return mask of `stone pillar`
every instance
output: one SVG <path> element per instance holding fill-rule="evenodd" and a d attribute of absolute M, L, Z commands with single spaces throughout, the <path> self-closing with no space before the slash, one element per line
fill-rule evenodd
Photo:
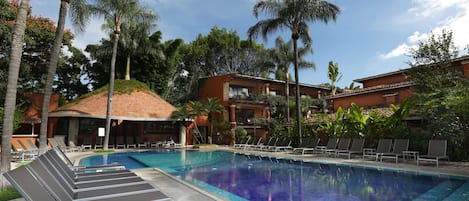
<path fill-rule="evenodd" d="M 181 122 L 178 124 L 180 125 L 179 128 L 179 136 L 180 142 L 178 142 L 184 146 L 186 146 L 186 132 L 187 128 L 183 125 L 185 124 Z"/>
<path fill-rule="evenodd" d="M 75 144 L 78 144 L 78 140 L 79 124 L 79 120 L 76 118 L 70 118 L 69 120 L 68 137 L 68 143 L 69 145 L 71 141 L 72 142 Z"/>

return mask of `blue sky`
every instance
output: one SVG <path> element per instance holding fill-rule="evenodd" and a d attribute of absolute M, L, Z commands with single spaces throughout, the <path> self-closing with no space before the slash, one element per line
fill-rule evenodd
<path fill-rule="evenodd" d="M 455 44 L 460 50 L 460 54 L 468 54 L 464 49 L 469 43 L 469 0 L 394 0 L 390 1 L 380 0 L 330 0 L 340 8 L 341 12 L 336 21 L 328 24 L 316 23 L 309 24 L 313 42 L 314 55 L 307 56 L 307 60 L 315 62 L 316 70 L 300 70 L 300 82 L 312 84 L 317 84 L 329 82 L 327 75 L 327 66 L 329 61 L 339 62 L 339 68 L 343 75 L 342 79 L 337 85 L 341 87 L 348 86 L 353 80 L 387 72 L 408 68 L 407 62 L 412 59 L 406 55 L 409 48 L 415 47 L 418 41 L 425 40 L 431 32 L 438 34 L 444 29 L 453 31 Z M 141 0 L 142 5 L 155 11 L 161 19 L 157 23 L 157 29 L 162 31 L 164 40 L 182 38 L 187 43 L 194 40 L 198 34 L 207 34 L 213 26 L 236 31 L 242 40 L 247 38 L 247 29 L 258 21 L 252 14 L 252 8 L 256 1 L 252 0 Z M 88 44 L 98 43 L 101 38 L 107 35 L 100 30 L 102 19 L 95 19 L 89 23 L 85 32 L 76 34 L 74 45 L 82 49 Z M 60 1 L 39 0 L 31 2 L 33 15 L 38 15 L 57 20 Z M 277 36 L 281 36 L 287 41 L 290 37 L 289 31 L 285 30 L 272 34 L 265 43 L 266 47 L 273 47 L 273 42 Z M 66 27 L 73 29 L 67 21 Z M 258 43 L 264 43 L 260 37 Z"/>

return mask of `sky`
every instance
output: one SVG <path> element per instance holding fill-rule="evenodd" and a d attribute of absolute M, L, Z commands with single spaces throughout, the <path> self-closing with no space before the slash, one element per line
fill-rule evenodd
<path fill-rule="evenodd" d="M 456 46 L 460 51 L 460 55 L 468 54 L 467 48 L 469 43 L 469 0 L 330 0 L 342 10 L 335 22 L 331 21 L 327 24 L 320 22 L 309 23 L 310 32 L 313 39 L 313 53 L 304 59 L 316 63 L 316 69 L 300 69 L 300 82 L 311 84 L 329 83 L 327 71 L 329 61 L 338 62 L 339 70 L 343 75 L 337 86 L 344 87 L 349 86 L 353 80 L 390 72 L 402 69 L 409 68 L 408 62 L 412 61 L 408 54 L 410 48 L 415 48 L 419 41 L 425 41 L 431 33 L 439 34 L 445 29 L 453 32 L 453 38 Z M 251 11 L 256 0 L 139 0 L 142 6 L 151 9 L 159 15 L 156 29 L 162 32 L 164 41 L 178 38 L 182 38 L 186 43 L 190 43 L 200 34 L 207 35 L 212 27 L 225 28 L 231 31 L 236 31 L 242 40 L 247 39 L 247 30 L 257 22 L 265 18 L 256 19 Z M 106 33 L 101 30 L 102 19 L 92 19 L 83 33 L 76 33 L 68 20 L 66 26 L 76 34 L 73 43 L 77 48 L 84 49 L 89 44 L 98 44 L 101 38 L 107 37 Z M 60 1 L 40 0 L 30 1 L 33 15 L 47 17 L 57 21 Z M 286 42 L 291 36 L 289 30 L 280 30 L 269 36 L 266 42 L 260 36 L 256 42 L 262 43 L 268 48 L 274 47 L 275 38 L 282 36 Z"/>

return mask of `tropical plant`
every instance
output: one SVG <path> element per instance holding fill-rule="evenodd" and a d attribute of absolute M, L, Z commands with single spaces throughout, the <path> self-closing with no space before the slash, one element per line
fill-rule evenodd
<path fill-rule="evenodd" d="M 304 44 L 311 44 L 312 40 L 309 31 L 308 22 L 313 22 L 320 21 L 327 24 L 330 20 L 335 20 L 340 11 L 340 10 L 337 6 L 326 1 L 318 0 L 281 0 L 277 1 L 261 0 L 254 5 L 253 12 L 255 17 L 258 18 L 260 13 L 264 12 L 273 18 L 263 19 L 248 29 L 248 36 L 253 39 L 261 33 L 265 41 L 267 39 L 267 35 L 278 29 L 288 28 L 291 32 L 291 37 L 293 41 L 294 61 L 295 82 L 296 88 L 295 98 L 297 115 L 296 116 L 297 136 L 299 141 L 301 142 L 301 126 L 300 105 L 299 82 L 299 78 L 298 69 L 299 65 L 298 60 L 298 40 L 302 40 Z"/>
<path fill-rule="evenodd" d="M 113 91 L 114 87 L 115 71 L 115 67 L 118 43 L 121 32 L 122 24 L 127 23 L 130 21 L 144 21 L 146 16 L 150 11 L 141 7 L 137 0 L 121 0 L 117 1 L 113 0 L 97 0 L 94 5 L 90 5 L 89 10 L 89 15 L 99 17 L 103 16 L 108 27 L 111 27 L 113 34 L 112 36 L 114 40 L 113 44 L 111 61 L 109 74 L 110 72 L 109 84 L 108 99 L 106 116 L 105 135 L 103 149 L 108 149 L 110 128 L 111 121 L 112 99 Z"/>
<path fill-rule="evenodd" d="M 160 49 L 149 48 L 145 48 L 148 37 L 152 28 L 156 26 L 153 22 L 158 20 L 158 16 L 151 11 L 143 8 L 139 14 L 141 16 L 137 18 L 129 18 L 126 22 L 122 24 L 121 30 L 121 34 L 119 40 L 121 51 L 125 52 L 126 56 L 126 63 L 125 80 L 130 80 L 130 75 L 131 57 L 138 51 L 149 53 L 153 50 L 158 50 Z M 112 32 L 114 28 L 114 21 L 108 21 L 108 23 L 102 26 L 108 29 Z M 160 51 L 153 53 L 156 54 L 162 55 L 164 54 Z"/>
<path fill-rule="evenodd" d="M 204 113 L 207 115 L 209 122 L 211 122 L 214 120 L 214 118 L 213 114 L 216 113 L 220 114 L 222 112 L 226 110 L 224 108 L 216 98 L 205 98 L 207 99 L 203 99 L 201 102 L 203 106 Z M 213 127 L 212 122 L 211 124 L 211 130 L 213 133 Z"/>
<path fill-rule="evenodd" d="M 16 99 L 17 86 L 23 46 L 26 24 L 27 15 L 29 10 L 29 0 L 22 0 L 20 4 L 14 28 L 11 46 L 10 60 L 8 74 L 7 90 L 5 99 L 3 119 L 1 156 L 0 172 L 2 173 L 6 172 L 10 170 L 11 150 L 11 141 L 13 130 L 14 118 Z M 1 189 L 5 189 L 7 182 L 3 176 L 0 176 L 0 181 Z"/>
<path fill-rule="evenodd" d="M 335 84 L 339 81 L 340 81 L 342 77 L 342 73 L 339 70 L 338 63 L 334 63 L 333 61 L 329 61 L 328 68 L 328 77 L 331 82 L 330 84 L 331 86 L 332 91 L 332 95 L 335 95 L 336 93 L 337 88 Z"/>
<path fill-rule="evenodd" d="M 291 40 L 285 43 L 281 37 L 277 37 L 275 41 L 275 47 L 273 50 L 273 60 L 277 67 L 276 75 L 276 79 L 285 80 L 285 100 L 288 104 L 290 93 L 290 80 L 289 71 L 290 67 L 294 62 L 295 54 L 293 51 L 293 41 Z M 315 69 L 315 64 L 312 62 L 305 61 L 303 57 L 312 52 L 312 47 L 308 44 L 304 47 L 299 49 L 298 54 L 299 64 L 299 68 L 310 68 Z M 290 107 L 285 107 L 285 115 L 287 119 L 287 122 L 290 122 Z"/>

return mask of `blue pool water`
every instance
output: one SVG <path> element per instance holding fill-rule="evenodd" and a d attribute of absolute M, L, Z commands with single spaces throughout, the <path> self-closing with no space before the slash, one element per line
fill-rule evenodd
<path fill-rule="evenodd" d="M 166 172 L 231 200 L 244 200 L 261 201 L 274 200 L 283 201 L 290 200 L 294 201 L 323 200 L 344 201 L 373 200 L 382 201 L 421 200 L 429 201 L 433 200 L 458 201 L 469 200 L 469 178 L 428 175 L 418 175 L 414 173 L 399 172 L 388 170 L 379 170 L 370 168 L 336 164 L 327 164 L 252 156 L 223 151 L 165 151 L 131 152 L 92 156 L 82 160 L 82 165 L 93 165 L 117 162 L 124 164 L 129 169 L 156 167 Z"/>

